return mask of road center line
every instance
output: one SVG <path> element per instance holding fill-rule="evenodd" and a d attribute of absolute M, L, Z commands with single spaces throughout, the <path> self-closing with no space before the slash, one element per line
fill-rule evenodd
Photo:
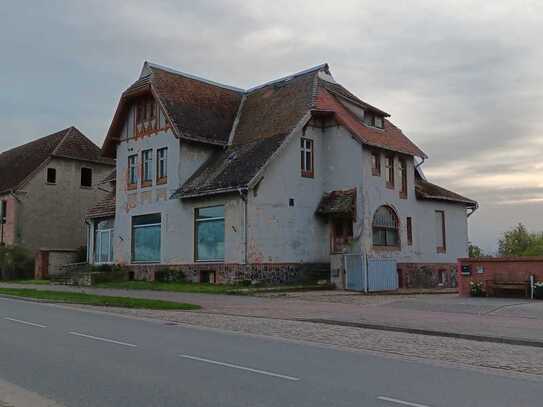
<path fill-rule="evenodd" d="M 380 396 L 376 398 L 383 401 L 391 402 L 389 403 L 394 403 L 406 406 L 415 407 L 429 407 L 429 406 L 421 404 L 410 402 L 405 401 L 393 398 L 391 398 L 383 396 Z"/>
<path fill-rule="evenodd" d="M 89 335 L 77 332 L 68 332 L 68 334 L 72 335 L 86 338 L 95 340 L 100 341 L 116 344 L 129 347 L 137 347 L 137 345 L 105 338 Z"/>
<path fill-rule="evenodd" d="M 189 355 L 184 354 L 180 355 L 180 357 L 193 360 L 211 364 L 237 369 L 259 374 L 280 378 L 287 380 L 294 381 L 299 381 L 300 379 L 295 377 L 279 374 L 267 371 L 260 370 L 241 366 L 228 363 L 211 360 Z"/>
<path fill-rule="evenodd" d="M 6 317 L 4 317 L 4 319 L 9 321 L 25 325 L 42 328 L 47 328 L 47 326 L 35 323 L 24 321 L 12 318 Z"/>

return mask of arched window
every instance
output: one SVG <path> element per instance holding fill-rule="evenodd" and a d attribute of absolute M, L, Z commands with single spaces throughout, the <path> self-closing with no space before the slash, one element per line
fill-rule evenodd
<path fill-rule="evenodd" d="M 399 224 L 398 219 L 393 209 L 387 206 L 380 206 L 374 214 L 372 227 L 373 233 L 373 246 L 399 246 L 400 242 L 399 237 Z"/>

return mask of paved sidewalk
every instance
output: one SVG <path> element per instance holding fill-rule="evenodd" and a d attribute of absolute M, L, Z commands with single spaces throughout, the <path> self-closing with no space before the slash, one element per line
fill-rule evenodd
<path fill-rule="evenodd" d="M 96 294 L 158 299 L 192 303 L 201 305 L 204 309 L 194 312 L 293 320 L 321 320 L 331 323 L 347 323 L 398 328 L 409 330 L 421 330 L 455 334 L 481 336 L 537 343 L 543 346 L 543 301 L 533 301 L 513 299 L 473 298 L 465 298 L 454 295 L 364 295 L 340 291 L 323 291 L 247 296 L 183 293 L 143 290 L 100 289 L 62 286 L 37 286 L 6 284 L 0 284 L 6 287 L 33 288 L 43 290 L 72 291 Z"/>

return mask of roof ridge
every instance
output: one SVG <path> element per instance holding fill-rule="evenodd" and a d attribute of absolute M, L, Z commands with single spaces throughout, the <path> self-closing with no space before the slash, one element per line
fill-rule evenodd
<path fill-rule="evenodd" d="M 74 128 L 74 126 L 70 126 L 69 128 L 64 129 L 65 134 L 63 136 L 59 143 L 56 145 L 55 149 L 51 152 L 50 156 L 55 156 L 60 147 L 66 140 L 67 138 L 71 133 Z"/>
<path fill-rule="evenodd" d="M 318 65 L 283 77 L 273 80 L 264 83 L 250 88 L 245 91 L 245 93 L 250 93 L 267 86 L 271 85 L 288 80 L 291 80 L 303 75 L 314 72 L 317 72 L 324 69 L 328 69 L 329 67 L 328 63 L 325 63 Z"/>
<path fill-rule="evenodd" d="M 157 69 L 173 74 L 182 76 L 190 79 L 195 80 L 219 87 L 229 90 L 235 91 L 240 93 L 244 93 L 245 91 L 244 89 L 224 84 L 191 74 L 177 70 L 161 65 L 147 61 L 145 61 L 144 66 L 148 66 L 149 68 L 153 68 Z M 141 80 L 144 77 L 140 77 Z"/>

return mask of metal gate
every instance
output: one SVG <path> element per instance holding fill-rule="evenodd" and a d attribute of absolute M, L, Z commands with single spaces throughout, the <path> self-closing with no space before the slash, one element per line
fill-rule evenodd
<path fill-rule="evenodd" d="M 370 259 L 363 255 L 357 254 L 347 254 L 343 256 L 346 275 L 346 288 L 350 290 L 367 292 L 388 291 L 398 289 L 398 278 L 396 261 L 392 259 Z"/>

